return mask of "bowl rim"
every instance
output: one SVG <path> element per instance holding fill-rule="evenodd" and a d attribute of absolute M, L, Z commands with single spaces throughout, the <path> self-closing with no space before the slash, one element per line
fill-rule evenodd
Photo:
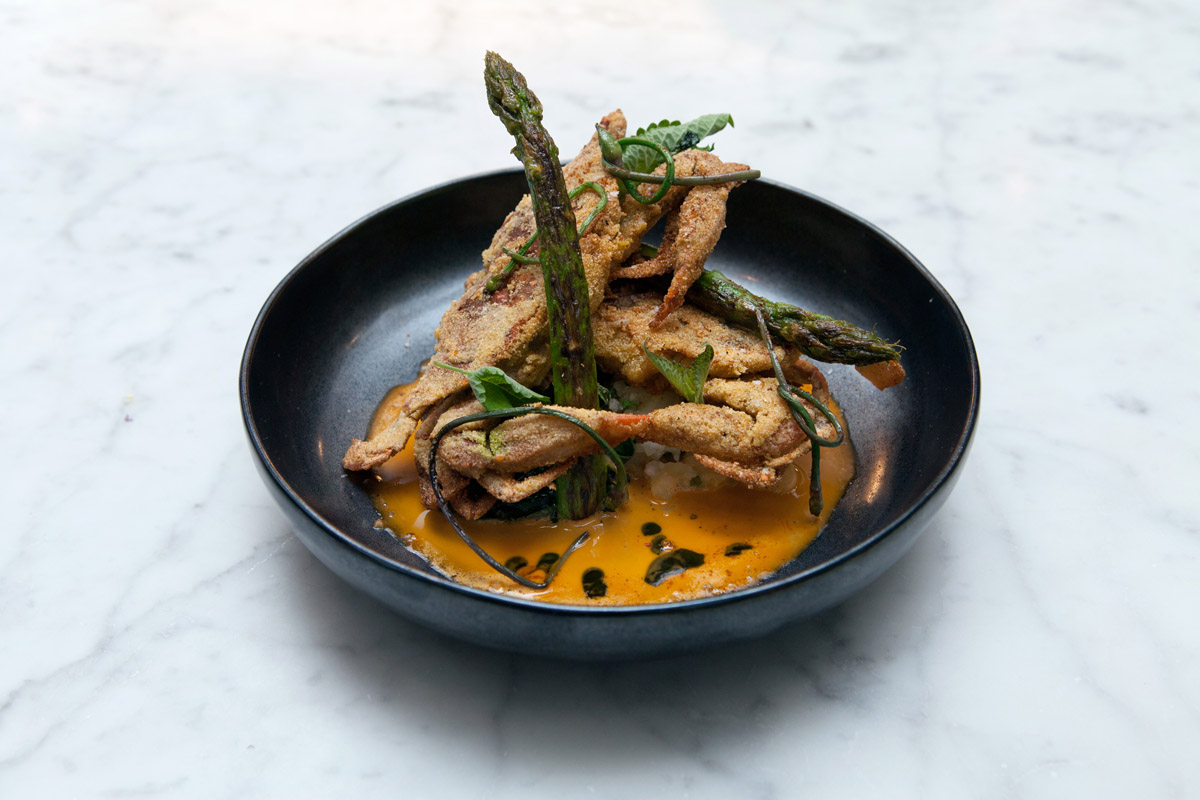
<path fill-rule="evenodd" d="M 874 548 L 902 527 L 945 489 L 970 448 L 977 426 L 981 396 L 981 375 L 975 344 L 960 309 L 945 288 L 911 252 L 883 230 L 858 215 L 816 194 L 764 177 L 754 181 L 805 198 L 842 215 L 884 241 L 902 255 L 928 283 L 952 313 L 955 329 L 966 345 L 970 371 L 970 406 L 949 458 L 918 497 L 896 519 L 850 549 L 825 562 L 776 581 L 769 580 L 725 594 L 687 600 L 630 605 L 592 606 L 552 603 L 473 588 L 439 574 L 428 572 L 388 559 L 357 541 L 317 512 L 295 491 L 275 466 L 260 437 L 249 397 L 249 378 L 260 333 L 281 296 L 307 267 L 362 225 L 405 204 L 468 183 L 520 173 L 521 168 L 503 168 L 452 179 L 406 194 L 354 220 L 313 250 L 285 275 L 264 302 L 251 328 L 240 365 L 238 387 L 243 423 L 253 450 L 278 490 L 322 531 L 375 564 L 430 585 L 461 593 L 473 599 L 558 616 L 650 616 L 706 607 L 734 604 L 788 589 L 813 580 Z"/>

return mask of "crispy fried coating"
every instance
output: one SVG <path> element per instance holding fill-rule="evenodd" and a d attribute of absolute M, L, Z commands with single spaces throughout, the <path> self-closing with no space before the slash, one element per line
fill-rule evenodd
<path fill-rule="evenodd" d="M 438 460 L 438 474 L 443 496 L 455 511 L 469 519 L 477 519 L 487 512 L 496 501 L 513 503 L 523 499 L 547 486 L 569 468 L 570 461 L 519 481 L 511 475 L 487 472 L 475 477 L 479 486 L 474 486 L 475 481 L 459 472 L 447 461 L 439 447 Z M 414 459 L 416 463 L 422 504 L 431 509 L 437 507 L 429 472 L 429 462 L 433 436 L 453 420 L 484 410 L 482 405 L 467 393 L 463 392 L 444 400 L 422 420 L 414 436 Z M 482 430 L 485 426 L 484 421 L 462 425 L 461 430 Z"/>
<path fill-rule="evenodd" d="M 570 459 L 536 474 L 520 479 L 511 474 L 487 471 L 481 474 L 477 479 L 480 485 L 492 496 L 505 503 L 516 503 L 547 487 L 569 470 L 575 459 Z"/>
<path fill-rule="evenodd" d="M 669 258 L 661 258 L 657 257 L 647 260 L 636 254 L 630 260 L 612 270 L 611 275 L 611 280 L 636 279 L 657 276 L 671 271 L 673 266 Z"/>
<path fill-rule="evenodd" d="M 436 508 L 437 504 L 432 488 L 429 471 L 432 436 L 448 422 L 463 416 L 483 410 L 482 406 L 467 392 L 460 392 L 445 399 L 423 418 L 414 435 L 414 457 L 422 503 L 428 508 Z M 456 510 L 458 501 L 466 495 L 471 480 L 454 470 L 439 452 L 437 468 L 443 496 Z M 464 428 L 479 428 L 483 423 L 470 423 Z"/>
<path fill-rule="evenodd" d="M 643 341 L 652 352 L 675 361 L 689 360 L 701 354 L 706 343 L 714 347 L 714 358 L 709 374 L 713 377 L 734 378 L 749 374 L 770 373 L 771 364 L 767 349 L 757 334 L 732 325 L 720 318 L 689 305 L 683 306 L 657 329 L 651 329 L 650 324 L 659 305 L 659 297 L 654 293 L 637 293 L 612 298 L 601 306 L 592 323 L 597 361 L 604 371 L 619 375 L 631 385 L 644 386 L 658 381 L 661 375 L 642 350 Z"/>
<path fill-rule="evenodd" d="M 737 381 L 714 379 L 705 383 L 704 393 L 706 404 L 681 403 L 651 412 L 643 438 L 668 446 L 683 449 L 697 455 L 750 467 L 777 467 L 790 463 L 811 449 L 811 444 L 778 394 L 776 381 L 772 377 Z M 826 439 L 834 436 L 834 428 L 814 408 L 810 407 L 818 435 Z"/>
<path fill-rule="evenodd" d="M 726 461 L 702 454 L 693 454 L 696 459 L 701 465 L 722 475 L 747 485 L 762 488 L 774 485 L 781 477 L 779 470 L 771 466 L 747 466 L 736 462 Z"/>
<path fill-rule="evenodd" d="M 573 160 L 563 168 L 564 180 L 570 190 L 588 181 L 598 184 L 608 196 L 608 202 L 579 241 L 584 270 L 589 288 L 589 298 L 593 311 L 603 299 L 612 266 L 628 256 L 628 247 L 623 244 L 620 233 L 621 207 L 615 201 L 618 190 L 618 183 L 603 167 L 597 135 L 593 135 L 588 143 Z M 494 236 L 492 242 L 482 255 L 485 273 L 488 278 L 506 268 L 511 260 L 504 252 L 505 247 L 515 252 L 537 231 L 530 195 L 525 195 Z M 601 200 L 594 191 L 585 190 L 572 201 L 572 210 L 580 227 Z M 602 119 L 600 125 L 618 138 L 624 137 L 626 123 L 623 113 L 618 109 Z M 524 265 L 515 270 L 535 273 L 538 277 L 538 288 L 541 292 L 541 268 L 537 265 Z M 467 283 L 468 294 L 477 277 L 481 287 L 485 281 L 481 273 L 475 273 Z M 527 255 L 535 257 L 540 253 L 536 241 Z M 544 301 L 542 315 L 544 325 Z"/>
<path fill-rule="evenodd" d="M 715 379 L 707 381 L 704 387 L 704 398 L 707 402 L 728 406 L 750 414 L 755 421 L 745 445 L 748 449 L 764 455 L 777 455 L 797 446 L 803 435 L 795 425 L 788 408 L 777 393 L 777 381 L 771 377 L 749 381 Z"/>
<path fill-rule="evenodd" d="M 386 428 L 377 435 L 366 440 L 354 439 L 343 458 L 343 468 L 349 470 L 363 470 L 380 465 L 402 450 L 417 426 L 417 420 L 402 413 Z"/>
<path fill-rule="evenodd" d="M 599 446 L 585 431 L 567 421 L 541 414 L 532 414 L 504 421 L 486 433 L 480 430 L 455 431 L 444 438 L 439 449 L 439 459 L 444 458 L 453 469 L 467 476 L 477 478 L 487 472 L 514 474 L 560 463 L 579 456 L 599 452 Z M 571 415 L 588 425 L 612 445 L 642 435 L 647 416 L 558 406 L 548 406 L 553 409 Z"/>
<path fill-rule="evenodd" d="M 660 327 L 672 313 L 682 306 L 687 290 L 700 275 L 706 261 L 715 248 L 725 225 L 727 201 L 730 191 L 742 182 L 729 182 L 708 186 L 692 187 L 678 208 L 668 217 L 662 245 L 655 260 L 665 260 L 674 274 L 669 289 L 650 324 L 652 328 Z M 694 158 L 684 162 L 683 167 L 692 175 L 711 175 L 749 169 L 745 164 L 725 163 L 711 153 L 697 150 Z"/>

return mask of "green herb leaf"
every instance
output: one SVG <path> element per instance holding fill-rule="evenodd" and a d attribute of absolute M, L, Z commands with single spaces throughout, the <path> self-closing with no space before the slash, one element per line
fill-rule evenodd
<path fill-rule="evenodd" d="M 726 556 L 736 556 L 745 551 L 753 548 L 750 544 L 743 542 L 737 542 L 727 546 L 725 553 Z"/>
<path fill-rule="evenodd" d="M 548 571 L 559 559 L 559 554 L 554 552 L 547 552 L 540 557 L 535 568 L 537 570 Z"/>
<path fill-rule="evenodd" d="M 648 139 L 664 146 L 674 154 L 697 146 L 701 140 L 720 131 L 725 127 L 734 125 L 731 115 L 723 113 L 705 115 L 686 123 L 667 120 L 652 124 L 646 128 L 638 130 L 636 136 Z M 640 145 L 631 145 L 623 151 L 622 165 L 625 169 L 638 172 L 651 172 L 663 161 L 661 154 L 651 148 Z M 712 149 L 711 145 L 705 149 Z"/>
<path fill-rule="evenodd" d="M 539 402 L 549 404 L 550 398 L 529 389 L 514 380 L 498 368 L 489 366 L 470 371 L 435 361 L 434 365 L 466 375 L 475 397 L 488 411 L 513 408 Z"/>
<path fill-rule="evenodd" d="M 650 565 L 644 578 L 645 582 L 651 585 L 657 585 L 667 578 L 703 564 L 705 559 L 703 555 L 683 547 L 666 553 L 656 558 Z"/>
<path fill-rule="evenodd" d="M 703 389 L 714 355 L 714 350 L 710 344 L 705 343 L 705 349 L 693 362 L 690 366 L 685 367 L 650 351 L 643 342 L 643 349 L 647 357 L 685 400 L 695 403 L 703 403 Z"/>
<path fill-rule="evenodd" d="M 505 567 L 513 571 L 518 571 L 528 565 L 528 560 L 518 554 L 508 559 L 504 563 Z"/>

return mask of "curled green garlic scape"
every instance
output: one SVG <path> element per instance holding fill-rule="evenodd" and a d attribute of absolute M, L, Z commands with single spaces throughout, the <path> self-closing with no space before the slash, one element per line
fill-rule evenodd
<path fill-rule="evenodd" d="M 824 508 L 820 476 L 820 447 L 836 447 L 844 442 L 844 431 L 839 421 L 832 411 L 810 393 L 798 388 L 790 386 L 785 377 L 778 359 L 765 321 L 760 310 L 756 308 L 755 313 L 760 333 L 766 345 L 777 380 L 777 392 L 789 407 L 794 420 L 812 443 L 809 507 L 810 513 L 817 517 Z M 813 417 L 800 399 L 815 407 L 834 429 L 836 436 L 832 439 L 826 439 L 818 435 Z"/>

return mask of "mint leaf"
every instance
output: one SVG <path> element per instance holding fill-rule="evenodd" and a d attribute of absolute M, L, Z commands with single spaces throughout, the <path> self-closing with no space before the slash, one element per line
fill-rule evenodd
<path fill-rule="evenodd" d="M 634 144 L 624 147 L 621 165 L 626 170 L 642 173 L 652 173 L 658 165 L 664 163 L 664 159 L 657 150 L 641 145 Z"/>
<path fill-rule="evenodd" d="M 694 403 L 703 403 L 703 387 L 714 356 L 712 345 L 706 343 L 704 351 L 695 359 L 691 365 L 686 367 L 662 356 L 651 352 L 643 342 L 643 351 L 650 361 L 684 399 Z"/>
<path fill-rule="evenodd" d="M 466 375 L 470 386 L 477 400 L 488 410 L 508 409 L 533 403 L 550 403 L 550 398 L 529 389 L 514 380 L 501 370 L 495 367 L 487 366 L 471 371 L 434 361 L 434 365 Z"/>
<path fill-rule="evenodd" d="M 650 126 L 644 132 L 639 130 L 638 135 L 660 144 L 673 152 L 680 152 L 694 146 L 700 141 L 718 132 L 728 125 L 734 125 L 731 115 L 724 113 L 705 115 L 686 123 L 664 121 Z"/>
<path fill-rule="evenodd" d="M 731 115 L 724 113 L 705 115 L 686 123 L 664 119 L 643 129 L 639 128 L 635 136 L 648 139 L 662 145 L 673 153 L 678 153 L 697 146 L 701 140 L 718 132 L 725 127 L 734 125 Z M 631 145 L 624 150 L 622 164 L 626 170 L 641 172 L 652 172 L 664 160 L 657 150 L 641 145 Z M 706 149 L 712 150 L 711 145 Z"/>

